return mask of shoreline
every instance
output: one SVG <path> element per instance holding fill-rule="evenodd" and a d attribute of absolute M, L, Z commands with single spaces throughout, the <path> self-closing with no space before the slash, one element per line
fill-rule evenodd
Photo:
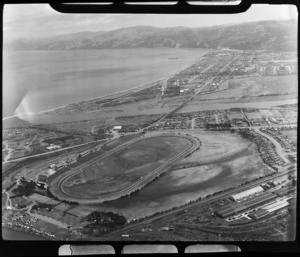
<path fill-rule="evenodd" d="M 177 74 L 188 67 L 192 65 L 197 61 L 203 57 L 205 55 L 209 53 L 214 50 L 211 50 L 204 54 L 199 57 L 195 57 L 192 61 L 186 64 L 178 70 L 174 72 L 170 73 L 165 76 L 150 82 L 131 88 L 123 90 L 113 93 L 84 100 L 77 102 L 72 102 L 72 103 L 53 108 L 52 108 L 34 113 L 22 113 L 9 116 L 5 117 L 2 118 L 2 121 L 17 117 L 18 118 L 23 115 L 27 115 L 31 116 L 40 115 L 50 112 L 65 108 L 70 105 L 75 104 L 92 101 L 92 100 L 101 99 L 123 93 L 125 93 L 139 89 L 142 91 L 143 87 L 151 86 L 151 84 L 153 84 L 165 79 L 169 79 L 172 75 L 176 75 Z"/>

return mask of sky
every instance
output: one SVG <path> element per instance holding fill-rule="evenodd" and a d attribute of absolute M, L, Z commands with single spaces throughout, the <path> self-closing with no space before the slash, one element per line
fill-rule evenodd
<path fill-rule="evenodd" d="M 267 5 L 269 4 L 251 6 L 247 12 L 238 14 L 144 14 L 68 14 L 60 13 L 54 10 L 47 4 L 5 4 L 3 14 L 3 27 L 4 39 L 8 40 L 18 38 L 29 38 L 44 37 L 86 31 L 107 31 L 125 27 L 142 25 L 146 26 L 167 27 L 183 26 L 186 27 L 199 27 L 237 23 L 265 20 L 279 20 L 297 18 L 298 15 L 296 6 L 290 5 Z"/>

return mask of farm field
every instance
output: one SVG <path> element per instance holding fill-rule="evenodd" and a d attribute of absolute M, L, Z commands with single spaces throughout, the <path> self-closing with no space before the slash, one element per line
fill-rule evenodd
<path fill-rule="evenodd" d="M 286 109 L 282 108 L 280 111 L 283 116 L 285 117 L 288 122 L 292 124 L 296 124 L 297 123 L 298 113 L 297 109 Z"/>
<path fill-rule="evenodd" d="M 62 189 L 66 194 L 76 198 L 87 199 L 93 199 L 97 198 L 101 195 L 103 196 L 123 189 L 138 181 L 139 179 L 160 166 L 168 160 L 180 153 L 191 145 L 191 143 L 187 138 L 168 136 L 162 137 L 146 138 L 131 145 L 122 150 L 107 157 L 87 167 L 82 169 L 82 171 L 66 179 L 62 185 Z"/>

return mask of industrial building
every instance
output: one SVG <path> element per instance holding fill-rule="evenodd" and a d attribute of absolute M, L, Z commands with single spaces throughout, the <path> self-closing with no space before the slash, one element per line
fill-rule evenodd
<path fill-rule="evenodd" d="M 288 202 L 284 200 L 285 201 L 276 201 L 255 211 L 250 213 L 249 216 L 251 218 L 255 219 L 259 219 L 266 216 L 271 213 L 278 210 L 288 206 L 289 204 Z"/>
<path fill-rule="evenodd" d="M 269 192 L 265 192 L 267 193 L 263 193 L 260 195 L 244 201 L 240 203 L 233 203 L 218 209 L 214 212 L 218 215 L 223 218 L 226 218 L 239 213 L 248 209 L 254 208 L 257 206 L 273 200 L 278 197 L 274 194 Z"/>
<path fill-rule="evenodd" d="M 296 187 L 292 185 L 285 187 L 278 190 L 274 191 L 274 193 L 281 197 L 282 196 L 287 195 L 285 194 L 291 193 L 295 191 L 296 191 Z"/>
<path fill-rule="evenodd" d="M 287 181 L 288 183 L 288 176 L 286 175 L 287 176 L 283 176 L 275 179 L 271 181 L 272 184 L 276 186 L 276 185 L 285 184 Z"/>
<path fill-rule="evenodd" d="M 91 152 L 91 150 L 87 150 L 82 152 L 78 155 L 81 157 L 83 157 L 87 155 Z"/>
<path fill-rule="evenodd" d="M 55 170 L 51 169 L 47 170 L 45 170 L 41 171 L 39 175 L 38 176 L 37 182 L 40 183 L 42 183 L 47 184 L 48 182 L 48 178 L 56 172 Z"/>
<path fill-rule="evenodd" d="M 270 213 L 283 208 L 289 205 L 289 203 L 285 200 L 281 201 L 277 201 L 272 203 L 268 205 L 263 207 L 263 209 L 269 212 Z"/>
<path fill-rule="evenodd" d="M 248 216 L 251 218 L 256 220 L 266 216 L 270 213 L 269 212 L 263 209 L 259 208 L 259 209 L 255 211 L 250 213 Z"/>
<path fill-rule="evenodd" d="M 235 201 L 237 201 L 246 197 L 259 193 L 264 191 L 264 190 L 261 186 L 257 186 L 257 187 L 252 188 L 238 193 L 230 196 L 229 198 Z"/>

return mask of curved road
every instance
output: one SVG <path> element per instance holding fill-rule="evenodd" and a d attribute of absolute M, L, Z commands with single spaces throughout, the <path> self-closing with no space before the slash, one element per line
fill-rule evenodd
<path fill-rule="evenodd" d="M 167 136 L 179 137 L 183 137 L 190 141 L 191 145 L 189 146 L 180 153 L 173 157 L 163 164 L 157 168 L 135 183 L 124 189 L 119 191 L 97 199 L 82 199 L 70 196 L 64 191 L 62 187 L 64 182 L 69 178 L 80 172 L 80 170 L 87 167 L 108 157 L 139 141 L 147 139 L 151 137 L 141 138 L 135 139 L 128 142 L 119 146 L 114 149 L 109 151 L 100 158 L 93 159 L 93 160 L 77 167 L 75 171 L 72 170 L 61 175 L 54 179 L 50 185 L 50 189 L 51 193 L 55 195 L 62 200 L 75 201 L 79 203 L 92 204 L 107 201 L 115 200 L 125 195 L 128 195 L 140 189 L 145 186 L 155 178 L 161 174 L 166 171 L 166 168 L 175 162 L 181 159 L 190 154 L 194 151 L 200 146 L 200 142 L 194 138 L 184 135 L 165 134 L 161 135 L 152 136 L 154 137 Z M 56 184 L 58 186 L 52 186 Z"/>
<path fill-rule="evenodd" d="M 275 147 L 275 149 L 279 157 L 280 156 L 286 163 L 290 163 L 290 161 L 286 158 L 286 154 L 284 150 L 282 148 L 280 144 L 272 137 L 267 134 L 262 132 L 259 128 L 255 127 L 254 130 L 257 133 L 265 137 L 273 143 Z"/>

